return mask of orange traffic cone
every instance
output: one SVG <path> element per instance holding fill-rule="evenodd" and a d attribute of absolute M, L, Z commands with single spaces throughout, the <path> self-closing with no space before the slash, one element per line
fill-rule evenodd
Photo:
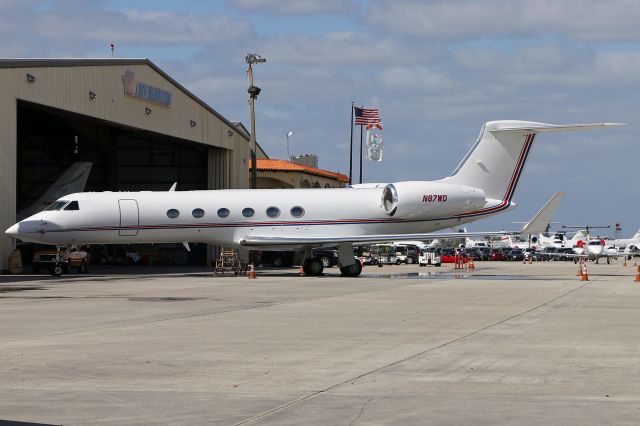
<path fill-rule="evenodd" d="M 468 263 L 468 269 L 469 271 L 473 271 L 475 267 L 474 264 L 473 257 L 470 257 Z"/>
<path fill-rule="evenodd" d="M 253 262 L 250 265 L 250 269 L 248 278 L 251 279 L 256 279 L 256 274 Z"/>
<path fill-rule="evenodd" d="M 583 261 L 581 259 L 578 264 L 578 270 L 576 276 L 582 276 L 582 265 Z"/>
<path fill-rule="evenodd" d="M 581 281 L 589 281 L 587 270 L 587 266 L 586 263 L 583 263 L 582 268 Z"/>
<path fill-rule="evenodd" d="M 640 282 L 640 266 L 638 268 L 637 266 L 637 271 L 634 282 Z"/>
<path fill-rule="evenodd" d="M 623 267 L 626 267 L 627 265 L 627 260 L 625 256 L 623 262 Z"/>
<path fill-rule="evenodd" d="M 299 276 L 303 276 L 305 275 L 304 272 L 303 266 L 301 265 L 299 269 Z"/>

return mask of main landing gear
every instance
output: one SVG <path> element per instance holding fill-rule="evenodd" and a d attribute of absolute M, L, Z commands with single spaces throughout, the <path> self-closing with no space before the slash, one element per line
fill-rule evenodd
<path fill-rule="evenodd" d="M 346 277 L 356 277 L 360 275 L 362 271 L 362 265 L 358 259 L 354 264 L 346 266 L 341 266 L 340 269 L 342 275 Z"/>
<path fill-rule="evenodd" d="M 347 277 L 356 277 L 361 274 L 363 267 L 359 259 L 354 257 L 352 246 L 350 244 L 346 244 L 338 247 L 338 252 L 341 275 Z M 302 268 L 305 275 L 310 276 L 318 276 L 322 275 L 325 265 L 321 256 L 314 257 L 310 249 L 303 254 L 306 256 L 302 264 Z"/>

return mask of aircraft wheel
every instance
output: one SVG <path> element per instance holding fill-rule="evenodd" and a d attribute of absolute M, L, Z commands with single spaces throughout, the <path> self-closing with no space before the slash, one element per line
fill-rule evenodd
<path fill-rule="evenodd" d="M 360 263 L 361 262 L 357 262 L 353 264 L 348 266 L 341 266 L 340 269 L 342 275 L 346 277 L 356 277 L 360 275 L 362 271 L 362 267 Z"/>
<path fill-rule="evenodd" d="M 303 266 L 303 270 L 306 275 L 313 276 L 318 276 L 322 274 L 324 268 L 323 264 L 321 260 L 317 258 L 310 258 L 305 261 Z"/>
<path fill-rule="evenodd" d="M 52 266 L 50 271 L 52 276 L 60 276 L 63 274 L 64 270 L 64 269 L 61 264 L 57 264 L 53 266 Z"/>

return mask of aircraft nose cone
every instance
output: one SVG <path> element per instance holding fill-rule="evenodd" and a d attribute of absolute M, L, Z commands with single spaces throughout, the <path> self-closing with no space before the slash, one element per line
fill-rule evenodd
<path fill-rule="evenodd" d="M 19 224 L 15 224 L 9 228 L 5 231 L 5 235 L 6 234 L 13 237 L 17 237 L 19 232 Z"/>

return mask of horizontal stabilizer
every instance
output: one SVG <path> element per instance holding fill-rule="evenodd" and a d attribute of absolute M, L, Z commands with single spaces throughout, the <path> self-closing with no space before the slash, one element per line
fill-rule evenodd
<path fill-rule="evenodd" d="M 615 127 L 624 126 L 624 123 L 597 123 L 560 125 L 535 122 L 521 121 L 500 121 L 494 123 L 488 130 L 493 133 L 498 132 L 507 132 L 522 131 L 534 133 L 553 132 L 567 131 L 584 130 L 609 127 Z"/>
<path fill-rule="evenodd" d="M 521 232 L 524 234 L 542 233 L 546 231 L 552 217 L 555 213 L 561 199 L 565 194 L 562 192 L 556 192 L 547 203 L 543 206 L 541 210 L 537 212 L 531 220 L 523 227 Z"/>

